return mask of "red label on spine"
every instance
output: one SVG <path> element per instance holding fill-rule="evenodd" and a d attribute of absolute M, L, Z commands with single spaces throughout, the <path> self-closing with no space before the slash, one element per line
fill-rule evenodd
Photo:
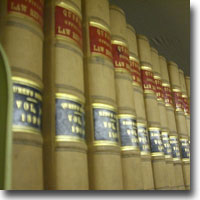
<path fill-rule="evenodd" d="M 44 4 L 43 0 L 8 0 L 7 9 L 8 7 L 8 13 L 12 13 L 21 14 L 29 17 L 35 21 L 40 25 L 43 27 L 43 4 Z"/>
<path fill-rule="evenodd" d="M 63 39 L 69 39 L 73 41 L 82 49 L 82 25 L 80 16 L 79 16 L 74 12 L 66 8 L 60 7 L 61 6 L 56 6 L 55 9 L 55 35 Z"/>
<path fill-rule="evenodd" d="M 90 49 L 91 53 L 95 53 L 103 55 L 107 57 L 112 60 L 113 59 L 112 54 L 111 36 L 109 32 L 99 27 L 96 27 L 90 24 L 89 30 L 90 34 Z"/>
<path fill-rule="evenodd" d="M 127 47 L 120 44 L 118 44 L 112 43 L 112 47 L 113 57 L 114 67 L 117 69 L 123 69 L 128 71 L 128 72 L 132 71 L 130 69 L 129 52 Z"/>
<path fill-rule="evenodd" d="M 141 75 L 142 79 L 143 87 L 145 93 L 154 93 L 156 92 L 156 88 L 155 81 L 153 76 L 153 72 L 145 69 L 141 69 Z"/>
<path fill-rule="evenodd" d="M 155 78 L 156 90 L 156 95 L 158 100 L 164 100 L 164 95 L 162 83 L 162 80 L 160 79 Z"/>
<path fill-rule="evenodd" d="M 131 74 L 133 79 L 133 83 L 137 85 L 141 85 L 140 86 L 142 85 L 141 74 L 140 66 L 139 62 L 135 61 L 137 60 L 130 59 L 130 66 Z"/>
<path fill-rule="evenodd" d="M 174 104 L 173 103 L 173 99 L 171 90 L 170 86 L 166 85 L 163 85 L 164 99 L 166 107 L 167 106 L 172 106 L 172 108 Z"/>
<path fill-rule="evenodd" d="M 178 91 L 173 91 L 173 97 L 176 111 L 183 111 L 184 109 L 183 104 L 182 93 Z"/>
<path fill-rule="evenodd" d="M 185 114 L 188 115 L 190 114 L 189 102 L 187 97 L 182 97 L 183 102 L 182 100 L 183 104 L 183 106 Z"/>

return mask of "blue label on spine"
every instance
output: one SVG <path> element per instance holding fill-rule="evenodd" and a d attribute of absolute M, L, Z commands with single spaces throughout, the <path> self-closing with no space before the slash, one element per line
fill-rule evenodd
<path fill-rule="evenodd" d="M 138 147 L 138 137 L 137 132 L 136 119 L 130 116 L 121 115 L 121 117 L 119 114 L 119 127 L 121 139 L 121 146 L 124 147 L 132 147 L 137 149 Z"/>
<path fill-rule="evenodd" d="M 149 128 L 149 134 L 151 146 L 151 153 L 156 155 L 157 154 L 161 155 L 163 154 L 164 156 L 164 149 L 163 144 L 161 138 L 161 134 L 160 129 L 156 128 Z"/>
<path fill-rule="evenodd" d="M 118 137 L 117 120 L 116 111 L 112 107 L 102 104 L 93 104 L 93 110 L 94 128 L 94 141 L 97 142 L 101 141 L 102 143 L 102 145 L 107 143 L 108 142 L 118 144 L 119 140 Z"/>
<path fill-rule="evenodd" d="M 65 140 L 85 140 L 85 120 L 83 104 L 74 97 L 70 95 L 62 94 L 58 95 L 57 93 L 56 98 L 56 136 L 66 136 Z"/>
<path fill-rule="evenodd" d="M 142 154 L 149 154 L 150 152 L 150 147 L 149 143 L 148 134 L 146 126 L 142 124 L 138 124 L 137 127 L 138 134 L 139 146 L 140 150 Z"/>
<path fill-rule="evenodd" d="M 40 90 L 39 87 L 37 87 L 35 83 L 25 79 L 17 77 L 13 77 L 13 85 L 14 101 L 13 122 L 13 131 L 20 132 L 41 133 L 41 125 L 42 105 L 42 95 Z"/>
<path fill-rule="evenodd" d="M 171 146 L 169 141 L 169 137 L 167 132 L 162 132 L 162 140 L 164 148 L 164 152 L 165 156 L 172 157 L 172 151 Z"/>
<path fill-rule="evenodd" d="M 190 151 L 188 139 L 185 139 L 181 138 L 180 141 L 181 153 L 182 159 L 190 159 Z"/>
<path fill-rule="evenodd" d="M 178 137 L 174 136 L 170 136 L 169 139 L 170 139 L 170 143 L 172 150 L 172 155 L 174 159 L 179 160 L 180 160 L 180 151 L 178 141 Z"/>

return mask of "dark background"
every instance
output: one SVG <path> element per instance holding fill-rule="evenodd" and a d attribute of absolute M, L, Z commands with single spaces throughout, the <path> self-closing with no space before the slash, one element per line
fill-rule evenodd
<path fill-rule="evenodd" d="M 110 3 L 117 5 L 124 10 L 126 14 L 127 22 L 133 26 L 138 34 L 142 34 L 148 37 L 151 45 L 158 50 L 160 55 L 163 55 L 167 59 L 176 62 L 180 68 L 184 71 L 185 75 L 190 75 L 190 0 L 110 0 Z"/>

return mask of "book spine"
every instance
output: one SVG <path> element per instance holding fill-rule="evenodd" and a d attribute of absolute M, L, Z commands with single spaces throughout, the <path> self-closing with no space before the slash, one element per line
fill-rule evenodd
<path fill-rule="evenodd" d="M 153 75 L 152 67 L 151 52 L 149 43 L 148 39 L 144 36 L 140 35 L 138 35 L 138 45 L 141 65 L 142 83 L 143 83 L 144 97 L 147 117 L 149 137 L 150 139 L 151 149 L 152 161 L 154 177 L 155 189 L 161 189 L 159 190 L 168 189 L 168 183 L 166 180 L 166 166 L 164 154 L 164 147 L 161 138 L 160 117 L 159 112 L 156 95 L 156 87 Z"/>
<path fill-rule="evenodd" d="M 166 165 L 167 169 L 166 172 L 167 176 L 166 177 L 166 182 L 168 179 L 169 188 L 171 189 L 175 189 L 176 187 L 173 161 L 172 156 L 172 150 L 169 141 L 169 132 L 168 125 L 167 114 L 165 105 L 164 100 L 164 93 L 163 89 L 162 82 L 160 67 L 160 61 L 158 53 L 156 49 L 152 48 L 151 47 L 152 65 L 155 83 L 156 85 L 156 95 L 158 104 L 160 119 L 161 131 L 162 141 L 164 146 L 164 150 Z"/>
<path fill-rule="evenodd" d="M 23 189 L 24 190 L 38 190 L 43 189 L 42 148 L 43 141 L 41 133 L 42 101 L 42 90 L 43 86 L 42 79 L 42 61 L 43 39 L 43 0 L 36 0 L 34 3 L 30 1 L 4 0 L 1 5 L 2 6 L 1 33 L 0 40 L 8 57 L 11 68 L 12 75 L 14 99 L 13 122 L 13 150 L 12 173 L 12 189 L 17 190 Z"/>
<path fill-rule="evenodd" d="M 188 100 L 189 111 L 190 109 L 190 77 L 189 76 L 185 76 L 186 91 L 187 97 L 188 95 L 188 99 L 187 102 Z M 187 126 L 189 135 L 189 143 L 190 141 L 190 115 L 186 115 Z"/>
<path fill-rule="evenodd" d="M 10 65 L 9 67 L 8 59 L 0 43 L 0 78 L 1 82 L 0 87 L 0 106 L 1 104 L 0 113 L 0 124 L 1 130 L 0 151 L 0 157 L 1 161 L 0 164 L 0 189 L 3 190 L 11 190 L 12 188 L 11 179 L 12 181 L 12 142 L 13 138 L 12 129 L 12 122 L 13 102 L 12 83 Z"/>
<path fill-rule="evenodd" d="M 48 127 L 45 131 L 45 135 L 50 138 L 44 142 L 46 147 L 51 146 L 51 148 L 53 158 L 55 167 L 54 171 L 55 175 L 54 180 L 54 186 L 56 190 L 87 190 L 89 186 L 88 181 L 87 144 L 86 146 L 85 125 L 85 111 L 84 106 L 85 102 L 84 91 L 83 63 L 82 24 L 81 1 L 73 0 L 69 1 L 67 0 L 63 1 L 52 1 L 47 2 L 47 9 L 49 6 L 51 21 L 49 22 L 48 13 L 46 13 L 46 22 L 51 24 L 49 25 L 46 37 L 47 41 L 53 50 L 46 54 L 45 60 L 52 57 L 54 59 L 50 67 L 48 61 L 44 64 L 45 72 L 50 68 L 51 70 L 49 77 L 52 79 L 45 82 L 46 89 L 51 97 L 52 103 L 54 107 L 52 112 L 48 117 L 47 113 L 49 113 L 48 107 L 44 110 L 46 118 L 44 120 L 48 125 L 47 121 L 51 121 L 53 125 L 52 129 L 48 134 Z M 54 85 L 49 85 L 49 81 L 53 82 Z M 48 46 L 45 51 L 49 51 Z M 49 188 L 48 181 L 46 187 Z M 46 174 L 46 176 L 51 176 L 50 174 Z M 47 95 L 46 101 L 48 101 L 48 97 Z M 77 78 L 71 78 L 75 76 Z M 47 153 L 46 156 L 50 156 Z"/>
<path fill-rule="evenodd" d="M 160 117 L 161 132 L 162 140 L 164 147 L 165 158 L 167 170 L 167 177 L 170 189 L 175 189 L 176 187 L 175 178 L 173 161 L 172 156 L 172 150 L 169 141 L 169 131 L 168 126 L 167 113 L 164 100 L 164 94 L 160 69 L 160 62 L 158 53 L 156 49 L 152 48 L 151 47 L 152 66 L 154 75 L 154 79 L 156 84 L 156 94 L 158 105 Z"/>
<path fill-rule="evenodd" d="M 114 6 L 110 6 L 110 17 L 111 35 L 111 39 L 113 56 L 113 60 L 115 71 L 115 75 L 116 95 L 118 112 L 119 126 L 119 130 L 121 142 L 122 165 L 123 175 L 123 182 L 125 190 L 139 190 L 143 189 L 141 169 L 140 167 L 141 163 L 139 147 L 138 142 L 136 120 L 135 107 L 134 102 L 134 98 L 132 88 L 132 78 L 130 72 L 129 51 L 127 41 L 123 38 L 125 38 L 127 34 L 126 25 L 126 20 L 124 12 L 118 7 Z M 120 21 L 120 24 L 116 24 L 116 21 Z"/>
<path fill-rule="evenodd" d="M 181 86 L 182 96 L 182 100 L 184 112 L 186 118 L 186 122 L 188 134 L 188 139 L 190 136 L 190 111 L 189 98 L 187 94 L 187 90 L 186 85 L 185 78 L 183 70 L 179 69 L 180 84 Z"/>
<path fill-rule="evenodd" d="M 185 175 L 184 180 L 185 178 L 185 182 L 186 190 L 190 190 L 190 150 L 189 146 L 190 136 L 190 111 L 189 104 L 186 87 L 185 79 L 183 70 L 179 69 L 179 73 L 180 83 L 182 95 L 182 100 L 183 108 L 186 120 L 186 124 L 188 135 L 185 137 L 181 137 L 180 140 L 180 144 L 182 160 L 184 164 L 183 166 L 183 170 Z"/>
<path fill-rule="evenodd" d="M 174 166 L 175 173 L 176 187 L 176 188 L 181 190 L 184 189 L 183 174 L 181 161 L 180 156 L 180 150 L 179 146 L 177 142 L 178 141 L 178 137 L 176 125 L 176 121 L 175 117 L 173 100 L 170 82 L 169 79 L 169 75 L 168 70 L 167 63 L 166 59 L 162 56 L 160 56 L 160 68 L 162 79 L 162 83 L 164 94 L 164 98 L 167 114 L 168 125 L 169 131 L 169 138 L 170 144 L 172 148 L 172 154 Z"/>
<path fill-rule="evenodd" d="M 179 70 L 177 65 L 173 62 L 168 62 L 168 67 L 170 78 L 170 79 L 172 86 L 173 99 L 175 108 L 175 115 L 177 127 L 177 130 L 179 138 L 180 152 L 182 156 L 182 140 L 183 138 L 184 140 L 188 138 L 188 133 L 187 129 L 186 120 L 184 112 L 184 106 L 182 96 L 181 85 L 179 75 Z M 189 186 L 189 179 L 188 181 L 190 171 L 189 170 L 189 164 L 188 159 L 185 163 L 185 159 L 182 157 L 182 160 L 183 174 L 186 190 Z M 175 78 L 176 75 L 176 80 Z M 187 171 L 186 169 L 187 167 Z"/>
<path fill-rule="evenodd" d="M 154 184 L 152 168 L 150 150 L 149 137 L 148 139 L 147 127 L 146 116 L 145 112 L 144 101 L 142 85 L 141 74 L 140 65 L 139 61 L 138 54 L 137 42 L 136 33 L 134 29 L 131 25 L 127 25 L 127 39 L 129 47 L 130 72 L 132 77 L 132 82 L 133 100 L 136 106 L 135 105 L 135 110 L 137 118 L 137 127 L 138 141 L 140 150 L 141 160 L 141 168 L 143 184 L 143 189 L 148 190 L 154 189 Z"/>
<path fill-rule="evenodd" d="M 90 189 L 95 190 L 122 190 L 123 186 L 121 156 L 119 141 L 116 98 L 115 87 L 115 77 L 112 56 L 111 34 L 110 29 L 109 6 L 108 0 L 86 0 L 83 2 L 84 22 L 84 65 L 86 100 L 86 125 L 87 141 L 89 145 L 89 175 Z"/>

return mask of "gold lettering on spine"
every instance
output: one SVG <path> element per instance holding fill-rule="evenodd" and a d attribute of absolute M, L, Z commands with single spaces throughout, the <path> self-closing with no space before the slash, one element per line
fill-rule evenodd
<path fill-rule="evenodd" d="M 14 103 L 13 125 L 13 130 L 18 132 L 19 131 L 23 132 L 36 133 L 40 133 L 41 125 L 41 116 L 42 112 L 41 108 L 42 102 L 42 96 L 40 92 L 41 88 L 42 87 L 36 84 L 36 83 L 26 79 L 18 77 L 12 77 L 13 83 Z"/>
<path fill-rule="evenodd" d="M 104 134 L 105 133 L 104 138 L 104 140 L 95 137 L 93 144 L 93 145 L 98 146 L 105 145 L 118 146 L 118 141 L 119 135 L 118 137 L 117 121 L 116 110 L 114 107 L 104 104 L 99 103 L 95 103 L 91 105 L 93 106 L 93 112 L 97 113 L 96 114 L 96 119 L 95 118 L 94 116 L 94 121 L 97 120 L 98 118 L 98 122 L 95 122 L 97 126 L 98 125 L 101 124 L 103 129 L 105 132 L 101 132 Z M 99 137 L 101 138 L 102 137 L 98 135 L 98 137 Z M 94 134 L 96 134 L 95 132 Z"/>
<path fill-rule="evenodd" d="M 9 14 L 15 15 L 19 16 L 19 17 L 24 15 L 29 17 L 38 23 L 42 26 L 43 26 L 43 4 L 44 4 L 43 0 L 20 0 L 22 1 L 16 0 L 8 0 L 8 10 Z"/>

